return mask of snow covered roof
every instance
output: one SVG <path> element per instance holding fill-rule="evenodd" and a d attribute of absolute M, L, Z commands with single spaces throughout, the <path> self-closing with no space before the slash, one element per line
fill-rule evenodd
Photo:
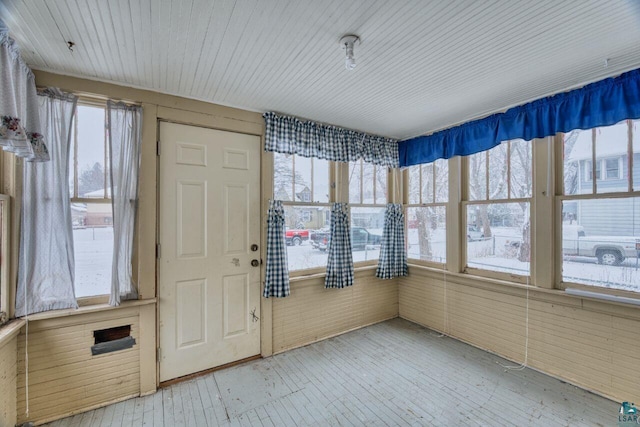
<path fill-rule="evenodd" d="M 628 129 L 626 122 L 622 122 L 615 125 L 596 129 L 596 159 L 623 155 L 627 153 Z M 592 155 L 592 129 L 586 130 L 577 130 L 571 131 L 578 133 L 577 139 L 571 151 L 567 157 L 568 162 L 591 159 Z M 639 123 L 634 123 L 635 127 Z"/>
<path fill-rule="evenodd" d="M 80 196 L 84 198 L 104 198 L 105 191 L 104 187 L 103 189 L 100 189 L 82 194 Z M 107 198 L 111 197 L 111 189 L 110 187 L 106 189 Z"/>

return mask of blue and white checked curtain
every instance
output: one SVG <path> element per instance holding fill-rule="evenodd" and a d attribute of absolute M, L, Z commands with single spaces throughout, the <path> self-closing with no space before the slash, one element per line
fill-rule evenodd
<path fill-rule="evenodd" d="M 327 267 L 325 281 L 325 288 L 342 288 L 353 285 L 354 279 L 354 272 L 351 241 L 350 227 L 347 203 L 333 203 L 331 212 L 330 242 L 329 242 Z"/>
<path fill-rule="evenodd" d="M 332 161 L 348 162 L 362 159 L 366 162 L 382 166 L 398 168 L 399 162 L 397 140 L 318 123 L 310 121 L 303 121 L 295 117 L 279 115 L 272 112 L 263 113 L 266 122 L 265 145 L 265 151 L 286 154 L 295 154 L 305 157 L 310 157 Z"/>
<path fill-rule="evenodd" d="M 404 224 L 404 215 L 401 203 L 397 204 L 389 203 L 386 207 L 384 228 L 379 261 L 376 273 L 376 277 L 383 279 L 390 279 L 396 277 L 408 275 L 407 260 L 407 255 L 405 249 Z"/>
<path fill-rule="evenodd" d="M 274 297 L 287 297 L 290 293 L 290 287 L 286 246 L 285 239 L 285 216 L 282 202 L 278 200 L 270 200 L 269 205 L 267 221 L 266 274 L 265 285 L 263 295 L 265 298 Z"/>

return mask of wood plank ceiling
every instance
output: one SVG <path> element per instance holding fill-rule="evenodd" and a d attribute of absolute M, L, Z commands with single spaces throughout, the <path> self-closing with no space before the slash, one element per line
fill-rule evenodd
<path fill-rule="evenodd" d="M 396 1 L 349 0 L 2 0 L 0 10 L 24 57 L 33 68 L 117 83 L 261 112 L 271 110 L 397 138 L 405 138 L 426 133 L 635 68 L 640 67 L 640 3 L 629 0 L 494 0 L 408 0 Z M 360 35 L 362 42 L 355 50 L 357 66 L 352 72 L 344 69 L 344 53 L 337 43 L 342 35 L 350 33 Z M 66 40 L 76 43 L 73 53 L 67 49 Z"/>

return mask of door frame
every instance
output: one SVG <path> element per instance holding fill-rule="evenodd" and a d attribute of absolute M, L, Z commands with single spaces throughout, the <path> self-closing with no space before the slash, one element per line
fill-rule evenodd
<path fill-rule="evenodd" d="M 156 118 L 156 156 L 155 160 L 156 182 L 156 219 L 155 242 L 156 253 L 155 260 L 156 335 L 156 389 L 160 387 L 160 311 L 159 291 L 160 279 L 160 267 L 158 249 L 160 234 L 161 214 L 160 205 L 161 197 L 160 178 L 161 170 L 160 166 L 161 146 L 160 124 L 163 122 L 255 136 L 260 137 L 260 171 L 259 175 L 260 183 L 259 187 L 260 201 L 260 235 L 259 239 L 261 247 L 259 253 L 262 261 L 266 259 L 266 214 L 268 207 L 269 195 L 273 193 L 273 156 L 261 149 L 264 145 L 264 125 L 260 134 L 241 129 L 241 125 L 237 127 L 211 126 L 211 116 L 193 113 L 193 116 L 203 116 L 203 120 L 185 121 L 162 117 L 159 113 Z M 272 328 L 272 299 L 261 297 L 264 284 L 266 269 L 266 263 L 262 262 L 260 268 L 260 309 L 261 314 L 259 335 L 260 349 L 260 356 L 264 358 L 273 355 Z"/>

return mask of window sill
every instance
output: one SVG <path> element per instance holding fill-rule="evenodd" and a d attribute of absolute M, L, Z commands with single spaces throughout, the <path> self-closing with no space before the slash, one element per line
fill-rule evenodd
<path fill-rule="evenodd" d="M 315 279 L 323 279 L 326 275 L 325 271 L 320 273 L 313 273 L 305 275 L 301 275 L 290 277 L 290 283 L 302 282 Z M 375 272 L 377 268 L 377 263 L 374 265 L 366 265 L 358 267 L 354 267 L 354 275 L 361 275 L 371 271 Z"/>
<path fill-rule="evenodd" d="M 564 289 L 547 288 L 504 280 L 477 276 L 467 273 L 456 273 L 415 264 L 409 264 L 409 277 L 416 272 L 419 276 L 441 280 L 446 272 L 446 280 L 460 285 L 522 297 L 524 291 L 528 289 L 530 293 L 530 299 L 569 307 L 586 309 L 612 315 L 621 316 L 640 320 L 640 312 L 638 305 L 615 301 L 611 301 L 568 294 Z"/>
<path fill-rule="evenodd" d="M 6 343 L 12 339 L 17 336 L 20 330 L 26 323 L 23 319 L 15 319 L 0 327 L 0 348 Z"/>
<path fill-rule="evenodd" d="M 77 309 L 71 309 L 55 310 L 34 314 L 27 317 L 28 321 L 34 321 L 59 318 L 100 312 L 117 310 L 148 305 L 156 303 L 156 298 L 150 298 L 148 299 L 134 300 L 122 302 L 120 306 L 114 307 L 107 304 L 100 304 L 84 306 L 81 306 Z"/>

